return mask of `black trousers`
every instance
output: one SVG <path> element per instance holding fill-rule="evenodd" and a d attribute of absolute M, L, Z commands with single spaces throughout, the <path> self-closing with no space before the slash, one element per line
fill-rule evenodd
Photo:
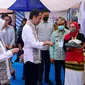
<path fill-rule="evenodd" d="M 46 82 L 47 81 L 49 80 L 50 67 L 50 58 L 49 51 L 47 50 L 41 50 L 41 64 L 39 64 L 38 71 L 38 81 L 42 82 L 43 74 L 44 70 L 45 72 L 44 78 Z"/>
<path fill-rule="evenodd" d="M 25 63 L 24 65 L 24 69 L 25 71 L 24 70 L 25 78 L 25 85 L 37 85 L 37 64 L 35 64 L 31 62 L 29 62 L 29 61 Z"/>
<path fill-rule="evenodd" d="M 61 69 L 63 66 L 64 73 L 65 75 L 65 61 L 63 60 L 54 60 L 55 72 L 55 77 L 56 85 L 62 85 L 61 80 Z"/>

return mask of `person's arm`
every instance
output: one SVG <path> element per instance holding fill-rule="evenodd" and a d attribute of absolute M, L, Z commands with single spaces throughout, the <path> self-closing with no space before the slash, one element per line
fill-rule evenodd
<path fill-rule="evenodd" d="M 4 60 L 9 58 L 13 56 L 13 54 L 17 53 L 19 50 L 18 48 L 14 48 L 14 49 L 9 50 L 0 55 L 0 60 Z"/>
<path fill-rule="evenodd" d="M 85 42 L 85 38 L 83 34 L 81 33 L 79 33 L 77 37 L 77 38 L 83 42 Z"/>
<path fill-rule="evenodd" d="M 68 47 L 64 44 L 68 43 L 69 40 L 66 40 L 64 39 L 63 49 L 66 51 L 70 51 L 74 50 L 74 47 Z"/>
<path fill-rule="evenodd" d="M 21 52 L 22 49 L 22 45 L 21 44 L 23 43 L 21 35 L 22 35 L 22 31 L 23 27 L 21 25 L 19 28 L 17 38 L 18 36 L 17 41 L 18 47 Z"/>
<path fill-rule="evenodd" d="M 0 60 L 3 60 L 11 57 L 12 56 L 13 56 L 12 52 L 10 50 L 0 55 Z"/>
<path fill-rule="evenodd" d="M 80 43 L 81 48 L 79 49 L 85 49 L 85 38 L 83 34 L 82 33 L 78 33 L 80 34 L 77 36 L 78 39 L 82 41 L 81 45 Z"/>
<path fill-rule="evenodd" d="M 53 46 L 50 46 L 50 59 L 53 64 L 54 60 L 54 50 L 55 42 L 54 44 Z M 54 42 L 56 41 L 54 39 L 54 31 L 51 37 L 51 41 Z"/>
<path fill-rule="evenodd" d="M 69 40 L 65 40 L 64 38 L 63 48 L 66 52 L 67 47 L 64 45 L 69 42 L 67 41 Z"/>
<path fill-rule="evenodd" d="M 17 33 L 17 43 L 20 44 L 22 43 L 22 35 L 21 37 L 23 28 L 24 27 L 20 26 Z"/>
<path fill-rule="evenodd" d="M 3 38 L 3 35 L 5 35 L 3 31 L 1 29 L 0 31 L 0 38 L 4 39 Z"/>
<path fill-rule="evenodd" d="M 11 28 L 12 32 L 12 39 L 10 45 L 10 46 L 14 46 L 15 44 L 15 33 L 14 28 Z"/>
<path fill-rule="evenodd" d="M 32 28 L 30 26 L 26 25 L 25 25 L 22 32 L 22 38 L 24 42 L 25 45 L 25 43 L 29 44 L 30 47 L 35 48 L 41 49 L 44 45 L 52 45 L 53 43 L 49 41 L 46 41 L 42 42 L 36 41 L 36 40 L 32 32 Z"/>

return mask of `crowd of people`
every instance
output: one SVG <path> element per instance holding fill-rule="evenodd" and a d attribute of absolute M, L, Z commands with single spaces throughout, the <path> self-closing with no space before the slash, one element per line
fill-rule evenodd
<path fill-rule="evenodd" d="M 43 79 L 43 74 L 44 76 L 44 81 L 49 85 L 53 85 L 53 81 L 50 78 L 50 66 L 52 62 L 54 65 L 55 79 L 56 85 L 84 85 L 83 77 L 84 71 L 84 54 L 83 56 L 85 45 L 85 39 L 83 34 L 78 31 L 81 29 L 77 19 L 74 18 L 72 19 L 68 22 L 62 17 L 58 17 L 55 21 L 55 23 L 52 23 L 49 19 L 49 11 L 45 10 L 42 13 L 40 10 L 36 9 L 37 10 L 32 10 L 29 15 L 29 19 L 23 18 L 22 22 L 19 28 L 17 38 L 17 43 L 15 46 L 15 34 L 14 27 L 10 24 L 12 23 L 11 16 L 10 18 L 7 14 L 3 14 L 1 17 L 5 22 L 3 25 L 2 29 L 0 31 L 0 85 L 10 85 L 10 74 L 12 75 L 14 79 L 16 79 L 15 70 L 12 66 L 11 58 L 16 52 L 17 54 L 17 59 L 14 61 L 17 62 L 22 61 L 24 65 L 23 66 L 23 74 L 22 79 L 24 79 L 25 83 L 25 85 L 43 85 L 42 81 Z M 64 80 L 62 83 L 61 76 L 61 71 L 62 67 L 64 71 Z"/>

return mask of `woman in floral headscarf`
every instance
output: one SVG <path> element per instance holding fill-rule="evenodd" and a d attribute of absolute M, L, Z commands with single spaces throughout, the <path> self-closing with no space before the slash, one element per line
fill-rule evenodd
<path fill-rule="evenodd" d="M 69 26 L 70 33 L 67 34 L 64 38 L 64 49 L 66 52 L 65 67 L 65 84 L 63 85 L 83 85 L 83 79 L 84 65 L 84 60 L 83 51 L 84 43 L 81 48 L 71 47 L 66 47 L 65 44 L 69 42 L 67 41 L 74 40 L 78 39 L 78 40 L 82 41 L 83 44 L 85 41 L 83 34 L 79 33 L 79 26 L 77 22 L 73 22 L 71 23 L 70 24 L 70 28 Z"/>

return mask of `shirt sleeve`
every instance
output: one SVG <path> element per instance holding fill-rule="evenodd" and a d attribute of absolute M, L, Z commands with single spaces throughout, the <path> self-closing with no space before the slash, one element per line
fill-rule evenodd
<path fill-rule="evenodd" d="M 10 44 L 11 46 L 15 45 L 15 33 L 14 28 L 10 28 L 12 29 L 12 39 Z"/>
<path fill-rule="evenodd" d="M 43 42 L 39 42 L 38 40 L 36 41 L 32 32 L 32 28 L 30 26 L 26 25 L 25 25 L 22 32 L 22 38 L 24 42 L 24 46 L 29 46 L 29 47 L 41 49 L 43 46 Z"/>
<path fill-rule="evenodd" d="M 0 55 L 0 60 L 4 60 L 9 58 L 13 56 L 12 52 L 11 51 L 10 49 L 9 51 L 5 52 L 4 53 Z"/>
<path fill-rule="evenodd" d="M 54 47 L 55 45 L 51 46 L 50 47 L 50 58 L 54 58 Z M 51 37 L 51 41 L 54 42 L 54 31 Z"/>

